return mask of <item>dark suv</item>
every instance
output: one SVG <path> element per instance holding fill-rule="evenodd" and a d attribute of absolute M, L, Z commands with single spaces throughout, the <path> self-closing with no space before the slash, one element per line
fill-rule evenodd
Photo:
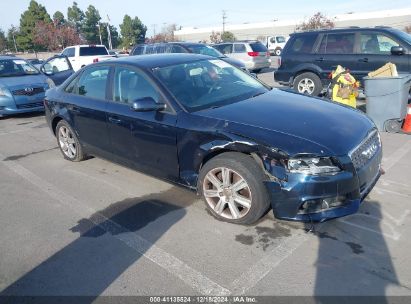
<path fill-rule="evenodd" d="M 170 42 L 168 43 L 159 43 L 143 44 L 139 44 L 134 47 L 130 53 L 130 56 L 135 55 L 157 54 L 168 53 L 192 53 L 206 55 L 218 58 L 244 70 L 246 69 L 244 63 L 239 60 L 232 58 L 228 57 L 212 47 L 208 45 L 203 43 L 185 42 Z"/>
<path fill-rule="evenodd" d="M 302 32 L 292 34 L 282 53 L 280 66 L 274 74 L 274 79 L 281 84 L 292 86 L 298 92 L 311 95 L 319 95 L 323 89 L 330 81 L 328 77 L 331 71 L 339 65 L 349 69 L 355 78 L 360 80 L 370 72 L 379 68 L 388 62 L 396 64 L 399 73 L 410 73 L 411 67 L 411 35 L 397 29 L 386 27 L 364 28 L 352 27 L 350 28 Z"/>

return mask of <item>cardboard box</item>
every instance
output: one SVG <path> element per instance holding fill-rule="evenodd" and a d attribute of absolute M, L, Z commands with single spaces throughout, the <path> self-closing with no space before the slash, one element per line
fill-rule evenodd
<path fill-rule="evenodd" d="M 396 65 L 390 62 L 389 62 L 382 67 L 376 70 L 369 73 L 368 74 L 369 77 L 394 77 L 398 76 Z"/>

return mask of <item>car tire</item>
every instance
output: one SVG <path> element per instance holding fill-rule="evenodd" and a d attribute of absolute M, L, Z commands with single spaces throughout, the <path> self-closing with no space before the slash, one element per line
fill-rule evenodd
<path fill-rule="evenodd" d="M 276 56 L 280 56 L 282 51 L 282 49 L 280 48 L 275 49 L 275 52 L 274 52 Z"/>
<path fill-rule="evenodd" d="M 84 160 L 85 158 L 81 144 L 72 128 L 70 126 L 65 120 L 60 120 L 56 127 L 56 133 L 57 143 L 64 158 L 74 162 L 78 162 Z"/>
<path fill-rule="evenodd" d="M 299 74 L 294 80 L 293 85 L 293 89 L 298 92 L 302 94 L 304 94 L 312 96 L 318 96 L 321 92 L 323 88 L 320 78 L 315 74 L 310 72 L 304 72 L 306 73 Z"/>
<path fill-rule="evenodd" d="M 251 156 L 245 154 L 233 152 L 228 152 L 219 155 L 211 159 L 202 167 L 199 177 L 198 190 L 206 204 L 207 208 L 213 216 L 222 221 L 238 224 L 253 224 L 263 216 L 270 206 L 268 193 L 264 185 L 265 176 L 262 169 Z M 227 177 L 223 179 L 223 175 Z"/>

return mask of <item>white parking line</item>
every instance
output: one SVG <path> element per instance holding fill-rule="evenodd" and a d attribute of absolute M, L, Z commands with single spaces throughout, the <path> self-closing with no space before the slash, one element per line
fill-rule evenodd
<path fill-rule="evenodd" d="M 52 198 L 82 217 L 87 218 L 92 214 L 94 215 L 91 220 L 95 225 L 99 225 L 104 230 L 137 252 L 183 281 L 190 287 L 204 295 L 229 295 L 230 291 L 210 279 L 172 255 L 141 237 L 136 233 L 130 231 L 89 207 L 79 201 L 30 171 L 15 161 L 1 161 L 0 163 L 38 188 L 47 194 Z M 0 152 L 0 159 L 4 157 Z"/>
<path fill-rule="evenodd" d="M 374 190 L 379 194 L 382 194 L 383 192 L 393 194 L 398 196 L 407 198 L 411 198 L 411 195 L 409 194 L 405 194 L 390 190 L 381 188 L 381 187 L 376 186 L 375 188 L 374 186 Z"/>
<path fill-rule="evenodd" d="M 375 217 L 370 215 L 362 214 L 358 214 L 358 213 L 350 216 L 350 220 L 356 217 L 364 217 L 368 218 L 373 219 L 380 222 L 381 225 L 385 225 L 386 226 L 391 230 L 392 234 L 386 233 L 379 230 L 374 229 L 361 225 L 352 222 L 347 219 L 343 218 L 336 219 L 336 221 L 364 230 L 370 232 L 387 237 L 396 241 L 400 240 L 401 234 L 402 233 L 397 232 L 395 228 L 395 227 L 386 221 L 381 221 L 381 218 Z"/>
<path fill-rule="evenodd" d="M 230 285 L 230 289 L 232 290 L 232 294 L 237 295 L 241 295 L 246 293 L 250 289 L 256 285 L 260 281 L 270 272 L 276 267 L 281 264 L 281 262 L 288 258 L 291 254 L 305 242 L 308 238 L 307 234 L 299 232 L 292 236 L 285 239 L 280 245 L 273 249 L 270 253 L 266 255 L 253 266 L 245 272 Z"/>
<path fill-rule="evenodd" d="M 411 140 L 409 140 L 388 157 L 384 158 L 383 161 L 383 167 L 385 171 L 389 170 L 397 163 L 408 153 L 411 151 Z"/>

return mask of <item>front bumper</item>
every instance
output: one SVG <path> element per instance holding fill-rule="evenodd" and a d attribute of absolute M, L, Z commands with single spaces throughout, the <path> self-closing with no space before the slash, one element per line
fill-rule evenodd
<path fill-rule="evenodd" d="M 0 107 L 0 116 L 6 116 L 10 115 L 27 113 L 36 112 L 43 112 L 44 110 L 44 106 L 39 106 L 37 107 L 33 107 L 21 109 L 13 108 L 9 107 L 2 109 Z"/>
<path fill-rule="evenodd" d="M 369 162 L 359 169 L 355 169 L 349 157 L 340 157 L 339 162 L 343 165 L 343 170 L 337 174 L 319 176 L 288 173 L 285 179 L 281 181 L 272 181 L 266 182 L 266 186 L 271 197 L 271 204 L 275 217 L 283 220 L 300 221 L 312 221 L 321 222 L 330 219 L 349 215 L 357 212 L 361 203 L 373 188 L 381 175 L 381 165 L 382 153 L 381 148 Z M 338 206 L 320 208 L 310 211 L 310 208 L 304 210 L 303 208 L 308 202 L 319 205 L 323 202 L 337 197 L 344 198 Z"/>

